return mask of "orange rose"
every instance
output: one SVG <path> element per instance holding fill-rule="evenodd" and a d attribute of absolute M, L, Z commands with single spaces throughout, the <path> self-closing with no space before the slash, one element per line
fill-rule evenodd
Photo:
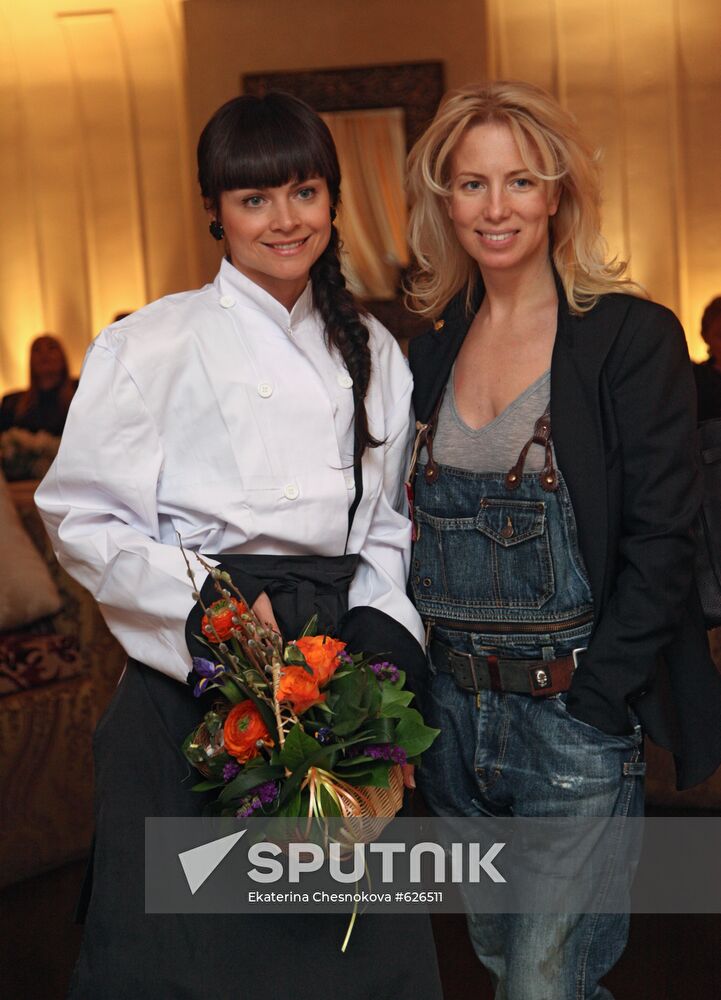
<path fill-rule="evenodd" d="M 225 750 L 242 764 L 259 754 L 257 744 L 259 740 L 272 746 L 273 744 L 268 731 L 258 710 L 252 701 L 247 700 L 234 705 L 231 709 L 225 721 L 223 732 Z"/>
<path fill-rule="evenodd" d="M 305 658 L 308 665 L 313 671 L 319 687 L 325 686 L 331 678 L 339 666 L 338 654 L 346 647 L 346 643 L 327 636 L 308 636 L 296 640 L 294 644 L 299 648 Z"/>
<path fill-rule="evenodd" d="M 223 598 L 213 603 L 208 609 L 208 613 L 202 617 L 201 629 L 204 637 L 211 643 L 217 643 L 222 642 L 230 638 L 232 629 L 238 627 L 232 622 L 233 617 L 239 617 L 243 614 L 247 613 L 248 609 L 245 603 L 238 601 L 234 598 Z"/>
<path fill-rule="evenodd" d="M 301 666 L 285 666 L 282 671 L 278 688 L 278 701 L 290 703 L 296 713 L 301 714 L 313 704 L 325 700 L 325 696 L 320 694 L 317 680 L 315 676 L 309 673 Z"/>

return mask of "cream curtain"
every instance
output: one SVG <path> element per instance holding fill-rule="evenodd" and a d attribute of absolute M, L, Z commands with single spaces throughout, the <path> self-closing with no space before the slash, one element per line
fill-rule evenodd
<path fill-rule="evenodd" d="M 721 186 L 718 182 L 721 157 L 721 58 L 721 5 L 718 0 L 571 0 L 488 0 L 489 27 L 488 38 L 489 75 L 498 79 L 525 79 L 552 91 L 577 118 L 586 136 L 602 153 L 604 230 L 612 252 L 631 260 L 631 274 L 658 301 L 673 309 L 682 320 L 694 359 L 702 360 L 707 353 L 698 331 L 705 304 L 721 293 Z"/>
<path fill-rule="evenodd" d="M 405 236 L 407 211 L 404 188 L 405 148 L 403 112 L 400 108 L 351 112 L 334 112 L 321 115 L 332 133 L 338 152 L 342 174 L 342 199 L 337 222 L 345 250 L 343 268 L 350 287 L 360 297 L 375 299 L 392 299 L 397 293 L 399 269 L 408 265 L 408 254 Z"/>

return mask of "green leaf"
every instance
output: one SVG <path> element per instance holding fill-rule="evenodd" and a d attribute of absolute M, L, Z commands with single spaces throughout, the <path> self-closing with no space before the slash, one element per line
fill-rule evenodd
<path fill-rule="evenodd" d="M 356 733 L 363 725 L 367 718 L 367 714 L 364 710 L 360 709 L 353 715 L 346 711 L 344 720 L 334 722 L 332 729 L 334 733 L 337 737 L 351 736 Z"/>
<path fill-rule="evenodd" d="M 302 799 L 300 790 L 298 787 L 286 802 L 278 805 L 275 815 L 280 816 L 286 816 L 293 817 L 302 815 L 301 810 Z"/>
<path fill-rule="evenodd" d="M 369 676 L 364 670 L 352 670 L 339 677 L 336 675 L 327 689 L 327 703 L 334 715 L 333 731 L 339 736 L 349 735 L 357 731 L 367 719 L 376 717 L 379 713 L 381 702 L 380 689 L 373 675 Z"/>
<path fill-rule="evenodd" d="M 318 615 L 314 614 L 308 621 L 297 638 L 302 638 L 308 636 L 315 636 L 317 633 L 318 619 Z"/>
<path fill-rule="evenodd" d="M 415 709 L 405 708 L 396 726 L 394 739 L 396 744 L 402 747 L 406 752 L 407 756 L 411 757 L 423 753 L 433 742 L 440 732 L 440 730 L 426 726 L 419 712 Z"/>
<path fill-rule="evenodd" d="M 389 772 L 391 765 L 389 762 L 381 761 L 376 761 L 372 767 L 364 766 L 364 770 L 354 771 L 343 771 L 343 779 L 356 787 L 368 786 L 385 788 L 389 788 Z"/>
<path fill-rule="evenodd" d="M 219 801 L 224 804 L 241 797 L 259 784 L 272 780 L 278 780 L 283 777 L 283 769 L 263 762 L 262 764 L 252 766 L 248 765 L 224 788 L 219 797 Z"/>
<path fill-rule="evenodd" d="M 358 766 L 368 764 L 375 759 L 367 755 L 359 755 L 356 757 L 340 759 L 334 767 L 339 770 L 351 769 Z"/>
<path fill-rule="evenodd" d="M 386 717 L 399 717 L 401 713 L 397 710 L 407 708 L 414 696 L 410 691 L 399 690 L 395 685 L 383 684 L 381 691 L 381 703 L 380 714 Z"/>
<path fill-rule="evenodd" d="M 286 647 L 283 654 L 283 661 L 285 665 L 301 667 L 305 671 L 312 676 L 313 672 L 300 649 L 293 643 L 289 643 Z"/>
<path fill-rule="evenodd" d="M 398 724 L 394 718 L 377 718 L 367 722 L 361 731 L 357 735 L 362 738 L 365 743 L 397 743 L 397 728 Z M 410 711 L 405 708 L 404 711 Z"/>
<path fill-rule="evenodd" d="M 316 752 L 321 746 L 316 739 L 306 733 L 300 723 L 296 723 L 290 731 L 281 750 L 278 755 L 279 762 L 293 772 L 307 763 L 308 759 L 315 756 Z"/>
<path fill-rule="evenodd" d="M 248 691 L 237 676 L 229 674 L 225 674 L 223 680 L 219 679 L 213 686 L 218 688 L 227 700 L 233 704 L 237 704 L 245 700 L 250 696 Z"/>
<path fill-rule="evenodd" d="M 221 780 L 206 780 L 193 786 L 191 791 L 199 792 L 203 792 L 215 789 L 215 788 L 222 787 L 225 783 Z"/>

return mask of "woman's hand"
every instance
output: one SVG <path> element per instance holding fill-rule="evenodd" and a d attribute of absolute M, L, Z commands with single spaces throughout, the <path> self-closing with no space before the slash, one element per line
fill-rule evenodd
<path fill-rule="evenodd" d="M 280 634 L 279 627 L 274 615 L 273 609 L 270 600 L 264 591 L 259 594 L 251 609 L 263 625 Z"/>

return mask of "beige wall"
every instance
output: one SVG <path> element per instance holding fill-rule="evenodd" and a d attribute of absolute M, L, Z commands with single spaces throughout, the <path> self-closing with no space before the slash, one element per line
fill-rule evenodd
<path fill-rule="evenodd" d="M 29 341 L 43 329 L 58 333 L 67 346 L 73 370 L 77 372 L 89 339 L 119 311 L 129 311 L 160 295 L 198 283 L 198 269 L 191 224 L 192 201 L 186 115 L 184 38 L 179 0 L 111 0 L 110 4 L 77 0 L 0 0 L 0 306 L 0 391 L 26 384 Z"/>
<path fill-rule="evenodd" d="M 189 63 L 189 100 L 191 133 L 196 138 L 206 120 L 221 103 L 240 93 L 241 75 L 253 72 L 314 69 L 441 59 L 445 64 L 447 86 L 454 87 L 485 76 L 486 29 L 484 0 L 310 0 L 304 3 L 293 0 L 186 0 L 184 5 Z M 197 229 L 206 276 L 214 273 L 219 252 L 210 239 L 203 221 L 199 219 Z"/>
<path fill-rule="evenodd" d="M 220 250 L 208 236 L 194 178 L 193 148 L 202 124 L 217 106 L 239 92 L 242 73 L 442 59 L 450 88 L 492 73 L 532 79 L 550 88 L 580 117 L 587 133 L 602 149 L 606 192 L 605 229 L 613 250 L 631 257 L 633 273 L 656 298 L 679 311 L 698 357 L 704 352 L 695 335 L 705 301 L 721 291 L 721 185 L 717 182 L 721 154 L 721 3 L 714 0 L 364 0 L 112 0 L 107 4 L 83 0 L 0 0 L 0 391 L 25 385 L 28 343 L 42 329 L 62 335 L 76 371 L 89 339 L 120 310 L 131 309 L 170 291 L 193 286 L 213 275 Z"/>
<path fill-rule="evenodd" d="M 508 0 L 489 0 L 489 23 L 491 27 L 490 70 L 495 76 L 522 77 L 552 90 L 578 118 L 588 136 L 601 149 L 605 193 L 604 229 L 612 251 L 630 259 L 632 275 L 658 300 L 672 308 L 682 319 L 694 357 L 705 358 L 705 346 L 697 334 L 704 305 L 721 291 L 721 5 L 718 0 Z"/>

